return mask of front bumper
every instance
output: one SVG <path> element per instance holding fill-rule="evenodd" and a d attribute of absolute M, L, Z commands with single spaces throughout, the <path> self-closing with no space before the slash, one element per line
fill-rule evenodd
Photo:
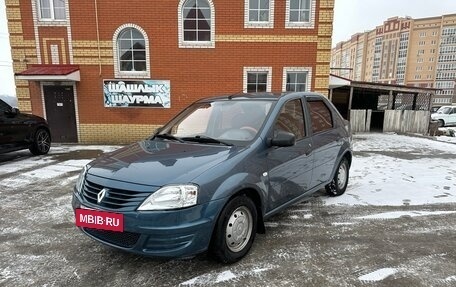
<path fill-rule="evenodd" d="M 165 258 L 185 257 L 194 255 L 206 251 L 209 245 L 216 219 L 224 204 L 224 200 L 218 200 L 184 209 L 165 211 L 138 211 L 118 212 L 123 214 L 124 218 L 124 232 L 119 232 L 86 228 L 80 228 L 86 235 L 106 245 L 127 251 L 143 255 Z M 86 207 L 111 212 L 116 212 L 115 210 L 104 210 L 94 205 L 86 203 L 82 203 L 82 199 L 77 194 L 73 194 L 72 205 L 74 209 L 80 208 L 82 204 Z"/>

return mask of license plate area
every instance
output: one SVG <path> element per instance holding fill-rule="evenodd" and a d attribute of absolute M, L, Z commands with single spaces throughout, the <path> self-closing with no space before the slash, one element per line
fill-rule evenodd
<path fill-rule="evenodd" d="M 124 232 L 124 215 L 119 213 L 115 213 L 96 210 L 81 206 L 82 207 L 75 210 L 76 226 L 80 227 L 84 227 L 103 230 L 108 230 L 120 232 Z"/>

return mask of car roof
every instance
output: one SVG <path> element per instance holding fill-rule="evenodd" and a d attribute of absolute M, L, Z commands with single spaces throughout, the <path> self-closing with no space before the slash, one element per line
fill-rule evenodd
<path fill-rule="evenodd" d="M 284 98 L 285 99 L 297 97 L 321 97 L 321 98 L 325 97 L 320 94 L 312 92 L 291 92 L 275 93 L 267 92 L 249 93 L 245 93 L 241 92 L 241 93 L 232 94 L 210 97 L 198 100 L 197 102 L 205 102 L 214 101 L 239 99 L 244 100 L 262 100 L 277 101 Z"/>

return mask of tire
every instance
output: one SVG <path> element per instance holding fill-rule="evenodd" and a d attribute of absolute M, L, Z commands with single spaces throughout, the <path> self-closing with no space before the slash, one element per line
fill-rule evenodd
<path fill-rule="evenodd" d="M 340 162 L 337 169 L 334 177 L 332 181 L 325 187 L 326 191 L 329 196 L 339 196 L 343 194 L 347 188 L 349 176 L 349 166 L 348 162 L 346 158 L 343 158 Z"/>
<path fill-rule="evenodd" d="M 438 127 L 444 127 L 445 126 L 445 122 L 441 119 L 439 119 L 438 122 Z"/>
<path fill-rule="evenodd" d="M 239 260 L 247 254 L 253 243 L 256 234 L 257 224 L 257 210 L 255 205 L 249 197 L 244 195 L 236 197 L 229 201 L 222 211 L 217 221 L 210 245 L 210 253 L 217 260 L 223 263 L 233 263 Z"/>
<path fill-rule="evenodd" d="M 51 145 L 51 139 L 50 132 L 45 129 L 41 128 L 36 131 L 36 132 L 33 139 L 33 142 L 30 148 L 29 147 L 30 152 L 34 155 L 41 155 L 46 154 L 49 152 Z"/>

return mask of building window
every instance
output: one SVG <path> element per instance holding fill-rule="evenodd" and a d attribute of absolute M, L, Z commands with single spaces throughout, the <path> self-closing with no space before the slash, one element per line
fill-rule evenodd
<path fill-rule="evenodd" d="M 245 0 L 245 13 L 244 11 L 245 17 L 245 21 L 244 28 L 272 28 L 274 24 L 273 25 L 274 11 L 274 0 Z"/>
<path fill-rule="evenodd" d="M 244 92 L 250 93 L 257 92 L 271 92 L 272 68 L 268 67 L 244 67 L 244 83 L 243 88 Z"/>
<path fill-rule="evenodd" d="M 311 90 L 310 86 L 311 72 L 311 68 L 295 67 L 284 67 L 282 91 L 291 91 L 296 92 L 309 91 Z"/>
<path fill-rule="evenodd" d="M 314 28 L 315 16 L 316 0 L 286 0 L 286 17 L 285 22 L 286 20 L 285 27 L 288 28 Z"/>
<path fill-rule="evenodd" d="M 214 6 L 211 0 L 181 0 L 179 6 L 178 12 L 179 16 L 178 25 L 179 33 L 179 46 L 182 48 L 211 48 L 215 47 L 215 33 L 214 29 L 215 17 Z"/>
<path fill-rule="evenodd" d="M 150 77 L 149 58 L 148 51 L 149 47 L 147 35 L 141 27 L 133 24 L 127 24 L 118 28 L 114 34 L 113 40 L 114 42 L 114 53 L 115 77 L 136 77 L 145 78 Z"/>
<path fill-rule="evenodd" d="M 64 0 L 39 0 L 39 4 L 40 20 L 66 20 L 66 7 L 65 9 L 66 1 Z"/>

